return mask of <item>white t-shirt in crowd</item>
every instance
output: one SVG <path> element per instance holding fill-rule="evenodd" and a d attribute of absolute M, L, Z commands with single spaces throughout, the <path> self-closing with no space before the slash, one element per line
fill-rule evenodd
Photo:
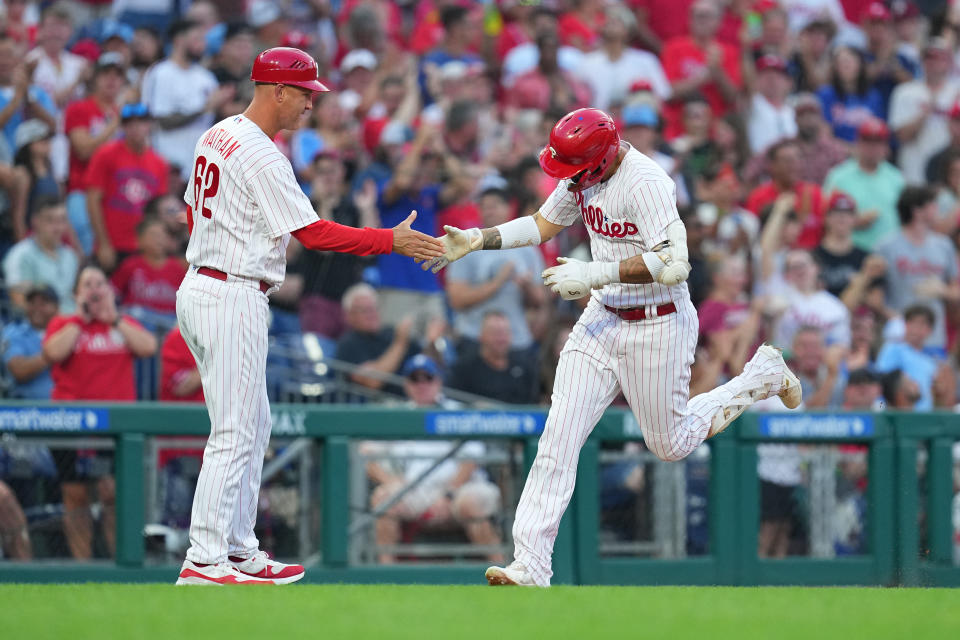
<path fill-rule="evenodd" d="M 145 75 L 143 85 L 143 100 L 153 117 L 160 118 L 178 114 L 186 114 L 198 112 L 203 108 L 210 94 L 219 87 L 214 74 L 196 63 L 185 70 L 168 58 L 150 68 Z M 185 125 L 172 129 L 163 129 L 156 125 L 153 140 L 154 149 L 170 163 L 179 167 L 183 178 L 189 179 L 192 165 L 194 148 L 199 138 L 214 122 L 213 113 L 204 113 Z"/>
<path fill-rule="evenodd" d="M 752 153 L 759 154 L 771 145 L 783 139 L 796 137 L 797 131 L 794 108 L 786 103 L 777 108 L 763 96 L 758 93 L 753 96 L 749 115 L 747 119 L 749 141 Z"/>
<path fill-rule="evenodd" d="M 635 49 L 626 49 L 617 60 L 611 60 L 602 48 L 585 55 L 576 72 L 581 79 L 590 86 L 593 94 L 593 106 L 600 109 L 607 109 L 612 104 L 623 103 L 627 97 L 631 85 L 636 81 L 645 80 L 650 83 L 654 93 L 663 101 L 671 96 L 671 87 L 666 77 L 659 59 L 651 53 Z"/>
<path fill-rule="evenodd" d="M 817 291 L 811 294 L 804 294 L 790 287 L 786 295 L 789 305 L 778 321 L 775 332 L 777 345 L 786 348 L 791 347 L 795 334 L 801 327 L 810 326 L 817 327 L 822 331 L 827 345 L 850 345 L 850 314 L 846 306 L 835 296 L 824 290 Z"/>
<path fill-rule="evenodd" d="M 911 141 L 901 143 L 899 154 L 899 166 L 907 183 L 925 184 L 925 169 L 929 159 L 946 145 L 950 138 L 947 113 L 960 96 L 960 83 L 953 79 L 948 79 L 935 96 L 923 80 L 912 81 L 897 86 L 892 95 L 890 104 L 889 125 L 894 131 L 909 124 L 920 116 L 926 106 L 932 104 L 932 111 L 925 120 L 916 137 Z"/>

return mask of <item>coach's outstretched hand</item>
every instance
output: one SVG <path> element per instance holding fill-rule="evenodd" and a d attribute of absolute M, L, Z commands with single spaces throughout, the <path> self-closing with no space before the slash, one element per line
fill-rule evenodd
<path fill-rule="evenodd" d="M 442 255 L 422 264 L 423 271 L 429 269 L 434 273 L 438 272 L 450 263 L 460 259 L 468 253 L 480 249 L 483 243 L 482 232 L 477 228 L 462 230 L 456 227 L 446 225 L 444 229 L 446 234 L 437 240 L 442 241 L 445 250 Z"/>
<path fill-rule="evenodd" d="M 393 228 L 393 252 L 414 258 L 417 262 L 431 260 L 443 256 L 445 249 L 444 244 L 438 239 L 412 229 L 411 226 L 418 213 L 414 210 L 405 220 Z"/>

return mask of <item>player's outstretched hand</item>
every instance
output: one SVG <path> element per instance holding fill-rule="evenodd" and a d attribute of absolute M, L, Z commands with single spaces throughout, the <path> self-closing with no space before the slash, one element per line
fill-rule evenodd
<path fill-rule="evenodd" d="M 414 210 L 405 220 L 393 228 L 393 252 L 412 257 L 418 262 L 435 259 L 443 255 L 445 250 L 444 244 L 438 239 L 412 229 L 411 226 L 418 213 Z"/>
<path fill-rule="evenodd" d="M 459 259 L 472 251 L 480 249 L 483 243 L 482 232 L 477 228 L 462 230 L 453 226 L 445 225 L 445 235 L 438 239 L 443 243 L 444 251 L 442 255 L 426 262 L 422 266 L 423 270 L 429 269 L 434 273 L 438 272 L 450 263 Z"/>

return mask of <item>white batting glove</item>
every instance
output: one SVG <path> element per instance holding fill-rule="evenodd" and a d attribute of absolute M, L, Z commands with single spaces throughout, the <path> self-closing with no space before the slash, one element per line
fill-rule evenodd
<path fill-rule="evenodd" d="M 676 251 L 672 250 L 671 242 L 664 241 L 642 256 L 646 265 L 654 280 L 659 283 L 668 286 L 677 286 L 688 279 L 691 269 L 689 262 L 685 259 L 675 257 Z"/>
<path fill-rule="evenodd" d="M 443 227 L 446 233 L 441 239 L 445 247 L 445 253 L 441 256 L 425 262 L 421 265 L 423 270 L 431 269 L 432 273 L 437 273 L 449 264 L 461 258 L 472 251 L 478 250 L 482 247 L 483 241 L 481 229 L 475 227 L 464 230 L 447 225 Z"/>
<path fill-rule="evenodd" d="M 585 262 L 571 258 L 561 257 L 557 259 L 559 265 L 543 270 L 542 277 L 545 285 L 566 300 L 578 299 L 589 294 L 592 289 L 599 289 L 608 284 L 619 281 L 619 262 Z"/>

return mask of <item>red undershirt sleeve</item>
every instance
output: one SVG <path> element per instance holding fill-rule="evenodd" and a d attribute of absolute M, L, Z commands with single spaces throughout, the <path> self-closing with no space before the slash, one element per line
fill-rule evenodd
<path fill-rule="evenodd" d="M 335 251 L 357 255 L 363 255 L 388 254 L 392 252 L 393 240 L 393 234 L 391 229 L 354 228 L 325 220 L 319 220 L 309 225 L 293 231 L 292 235 L 308 249 L 315 250 Z"/>

